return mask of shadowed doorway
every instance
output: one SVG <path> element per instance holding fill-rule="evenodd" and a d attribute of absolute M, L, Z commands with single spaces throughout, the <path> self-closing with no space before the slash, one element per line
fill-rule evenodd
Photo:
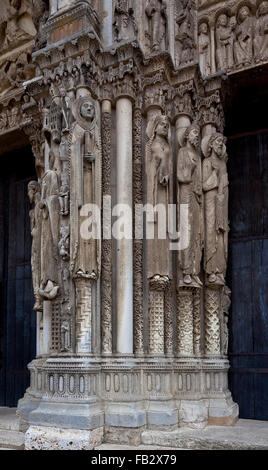
<path fill-rule="evenodd" d="M 36 178 L 35 174 L 34 159 L 30 147 L 26 147 L 0 156 L 1 162 L 0 187 L 0 406 L 17 406 L 17 402 L 24 394 L 26 389 L 29 385 L 29 373 L 26 365 L 35 357 L 36 345 L 36 315 L 32 309 L 34 304 L 31 269 L 31 238 L 29 213 L 30 207 L 27 192 L 28 182 Z"/>

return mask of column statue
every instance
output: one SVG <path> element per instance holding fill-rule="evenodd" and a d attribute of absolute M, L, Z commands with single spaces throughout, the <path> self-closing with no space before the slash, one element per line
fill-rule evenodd
<path fill-rule="evenodd" d="M 182 278 L 180 282 L 182 286 L 189 286 L 198 287 L 202 286 L 199 276 L 201 268 L 201 264 L 203 240 L 203 217 L 202 194 L 202 183 L 201 156 L 198 150 L 200 139 L 200 128 L 195 124 L 187 128 L 181 141 L 182 147 L 179 151 L 177 162 L 178 199 L 178 208 L 182 204 L 187 205 L 188 209 L 188 227 L 184 227 L 185 231 L 187 228 L 189 235 L 189 244 L 187 248 L 179 252 L 179 262 L 182 273 Z"/>
<path fill-rule="evenodd" d="M 149 22 L 149 34 L 151 45 L 151 52 L 157 52 L 160 50 L 166 50 L 167 34 L 167 11 L 166 13 L 167 6 L 165 0 L 149 0 L 145 12 Z"/>
<path fill-rule="evenodd" d="M 251 15 L 250 10 L 248 6 L 242 6 L 238 12 L 237 21 L 237 25 L 235 33 L 234 51 L 235 61 L 237 66 L 246 66 L 251 64 L 253 53 L 253 24 Z"/>
<path fill-rule="evenodd" d="M 36 181 L 31 181 L 28 185 L 28 194 L 30 203 L 34 205 L 33 209 L 30 210 L 30 218 L 32 241 L 32 250 L 31 261 L 32 271 L 33 287 L 35 299 L 35 304 L 33 308 L 34 311 L 43 311 L 42 301 L 39 292 L 41 276 L 40 265 L 41 243 L 41 219 L 42 215 L 40 207 L 41 191 L 40 184 Z"/>
<path fill-rule="evenodd" d="M 205 208 L 205 269 L 208 279 L 208 285 L 224 285 L 227 265 L 228 241 L 228 233 L 229 229 L 228 222 L 228 191 L 227 156 L 225 143 L 226 139 L 222 134 L 216 133 L 212 135 L 204 137 L 202 144 L 202 148 L 205 158 L 203 162 L 203 190 L 205 194 L 204 204 Z"/>

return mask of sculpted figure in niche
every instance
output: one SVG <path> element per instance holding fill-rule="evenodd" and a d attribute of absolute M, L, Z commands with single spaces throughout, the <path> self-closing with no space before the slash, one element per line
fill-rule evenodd
<path fill-rule="evenodd" d="M 100 158 L 96 158 L 100 150 L 96 108 L 90 97 L 85 97 L 77 100 L 74 104 L 74 111 L 75 123 L 72 130 L 71 151 L 71 171 L 70 202 L 73 209 L 73 222 L 71 226 L 71 251 L 72 249 L 71 260 L 72 270 L 85 276 L 89 276 L 93 273 L 97 273 L 99 264 L 98 241 L 93 239 L 87 239 L 81 236 L 80 231 L 80 226 L 83 221 L 79 215 L 80 208 L 87 204 L 97 204 L 100 208 L 100 193 L 101 189 L 100 174 Z M 76 220 L 78 221 L 78 226 Z"/>
<path fill-rule="evenodd" d="M 218 70 L 227 70 L 232 68 L 234 63 L 234 32 L 236 24 L 236 20 L 234 16 L 229 20 L 226 14 L 221 14 L 218 19 L 216 29 L 216 57 Z"/>
<path fill-rule="evenodd" d="M 167 34 L 167 11 L 166 13 L 167 6 L 165 0 L 148 0 L 148 3 L 145 12 L 148 18 L 149 24 L 149 35 L 151 43 L 151 51 L 156 52 L 160 50 L 166 50 Z"/>
<path fill-rule="evenodd" d="M 253 24 L 251 15 L 250 10 L 248 6 L 244 6 L 238 11 L 237 21 L 237 25 L 235 33 L 234 51 L 235 61 L 237 66 L 246 66 L 251 64 L 253 53 Z"/>
<path fill-rule="evenodd" d="M 199 278 L 199 274 L 201 269 L 201 264 L 203 241 L 203 217 L 202 194 L 202 169 L 201 156 L 198 149 L 200 144 L 200 128 L 196 125 L 189 126 L 181 140 L 182 146 L 178 153 L 177 168 L 178 194 L 178 205 L 184 204 L 188 206 L 189 242 L 188 248 L 179 252 L 179 262 L 182 273 L 182 277 L 181 284 L 185 286 L 190 286 L 201 287 L 202 283 Z"/>
<path fill-rule="evenodd" d="M 69 226 L 61 226 L 60 231 L 60 239 L 58 247 L 59 247 L 59 251 L 60 255 L 64 261 L 68 261 L 70 257 L 69 255 L 70 245 L 70 231 Z"/>
<path fill-rule="evenodd" d="M 259 62 L 268 59 L 268 0 L 261 2 L 257 11 L 257 17 L 255 29 L 254 42 L 254 52 L 256 61 Z"/>
<path fill-rule="evenodd" d="M 118 0 L 115 9 L 115 19 L 114 23 L 115 39 L 119 42 L 123 40 L 134 39 L 138 31 L 137 25 L 135 20 L 133 8 L 129 8 L 129 0 Z"/>
<path fill-rule="evenodd" d="M 41 243 L 41 218 L 42 216 L 40 207 L 41 191 L 40 184 L 36 181 L 31 181 L 28 185 L 28 195 L 30 202 L 34 207 L 30 211 L 31 234 L 32 236 L 32 250 L 31 261 L 32 271 L 33 287 L 35 299 L 35 304 L 32 310 L 38 311 L 43 311 L 42 301 L 39 294 L 40 282 L 41 278 L 40 265 Z"/>
<path fill-rule="evenodd" d="M 227 167 L 226 140 L 222 134 L 216 133 L 212 135 L 205 137 L 202 142 L 202 148 L 205 158 L 203 162 L 203 190 L 205 194 L 204 204 L 205 208 L 205 269 L 208 279 L 208 285 L 224 285 L 227 265 L 228 241 L 228 234 L 229 230 L 228 221 L 228 180 Z"/>
<path fill-rule="evenodd" d="M 191 10 L 192 8 L 192 0 L 180 0 L 181 7 L 176 9 L 180 12 L 176 19 L 176 22 L 178 26 L 178 32 L 176 36 L 176 40 L 178 45 L 178 54 L 179 64 L 186 64 L 190 62 L 194 59 L 194 53 L 196 48 L 194 34 L 195 36 L 195 31 L 194 18 Z"/>
<path fill-rule="evenodd" d="M 55 167 L 55 157 L 53 152 L 50 152 L 49 159 L 49 168 L 43 175 L 41 183 L 41 195 L 40 208 L 42 212 L 41 251 L 41 280 L 39 294 L 46 300 L 53 300 L 57 295 L 59 287 L 57 286 L 58 278 L 58 248 L 59 226 L 59 187 L 58 176 Z"/>
<path fill-rule="evenodd" d="M 211 51 L 209 33 L 208 25 L 205 21 L 200 24 L 199 31 L 199 54 L 200 66 L 201 72 L 203 76 L 207 76 L 211 74 L 210 55 Z"/>
<path fill-rule="evenodd" d="M 168 205 L 170 201 L 170 191 L 172 167 L 172 152 L 170 140 L 170 125 L 167 117 L 162 115 L 157 115 L 153 120 L 148 122 L 147 133 L 148 140 L 147 149 L 147 202 L 155 207 L 161 204 L 165 210 L 166 220 L 163 220 L 156 212 L 154 220 L 154 226 L 155 240 L 148 240 L 148 248 L 147 252 L 148 258 L 148 277 L 151 278 L 156 275 L 165 276 L 170 276 L 169 251 L 168 226 L 167 221 L 168 209 Z M 165 239 L 159 239 L 158 232 L 161 223 Z"/>

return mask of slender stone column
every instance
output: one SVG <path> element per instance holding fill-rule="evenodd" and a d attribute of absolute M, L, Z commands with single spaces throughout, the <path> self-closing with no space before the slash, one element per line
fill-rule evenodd
<path fill-rule="evenodd" d="M 210 29 L 210 35 L 211 53 L 211 72 L 212 74 L 216 73 L 216 61 L 215 42 L 215 24 L 211 24 Z"/>
<path fill-rule="evenodd" d="M 134 257 L 133 285 L 134 307 L 134 351 L 136 355 L 143 355 L 144 351 L 144 336 L 143 299 L 143 240 L 138 239 L 134 239 L 134 245 L 133 249 Z M 133 160 L 133 200 L 134 206 L 133 210 L 135 211 L 135 204 L 143 204 L 143 184 L 142 180 L 143 176 L 142 165 L 143 167 L 142 154 L 142 117 L 141 106 L 136 104 L 134 111 L 133 136 L 133 147 L 134 151 Z M 137 222 L 135 217 L 135 222 Z"/>
<path fill-rule="evenodd" d="M 207 287 L 205 295 L 205 354 L 208 356 L 221 355 L 221 348 L 220 315 L 220 288 L 211 289 Z"/>
<path fill-rule="evenodd" d="M 113 42 L 113 1 L 111 0 L 103 0 L 103 10 L 102 31 L 102 35 L 103 45 L 107 47 L 111 45 Z"/>
<path fill-rule="evenodd" d="M 46 355 L 50 354 L 51 346 L 52 326 L 52 303 L 48 301 L 44 301 L 43 306 L 43 341 L 42 354 Z"/>
<path fill-rule="evenodd" d="M 178 310 L 177 314 L 178 334 L 178 354 L 181 356 L 192 357 L 194 352 L 193 347 L 194 339 L 193 316 L 193 288 L 180 288 L 178 295 Z"/>
<path fill-rule="evenodd" d="M 125 237 L 117 241 L 117 325 L 117 352 L 123 354 L 133 354 L 133 240 Z M 131 217 L 126 221 L 126 217 L 123 219 L 131 226 L 125 227 L 131 235 L 132 234 L 132 205 L 133 201 L 132 188 L 132 175 L 133 171 L 132 166 L 132 101 L 128 98 L 123 97 L 117 99 L 116 108 L 116 122 L 117 128 L 116 132 L 117 138 L 117 204 L 126 205 L 125 209 L 130 211 Z"/>
<path fill-rule="evenodd" d="M 102 267 L 101 290 L 102 314 L 102 352 L 105 354 L 112 354 L 112 241 L 110 233 L 105 233 L 105 231 L 110 232 L 111 227 L 106 226 L 105 221 L 109 225 L 110 220 L 104 220 L 104 231 L 102 245 Z M 110 207 L 106 207 L 111 199 L 111 137 L 112 128 L 111 103 L 108 99 L 102 102 L 102 131 L 103 167 L 102 177 L 103 191 L 103 211 L 106 209 L 110 210 Z"/>

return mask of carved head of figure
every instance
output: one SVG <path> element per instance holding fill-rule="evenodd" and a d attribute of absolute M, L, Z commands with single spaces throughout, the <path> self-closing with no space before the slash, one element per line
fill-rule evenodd
<path fill-rule="evenodd" d="M 221 14 L 218 19 L 217 24 L 219 26 L 226 27 L 228 23 L 228 18 L 226 14 Z"/>
<path fill-rule="evenodd" d="M 240 23 L 243 23 L 250 15 L 250 11 L 249 7 L 245 5 L 246 6 L 241 7 L 241 8 L 238 13 L 238 19 Z"/>
<path fill-rule="evenodd" d="M 199 27 L 199 33 L 202 34 L 207 35 L 208 33 L 208 24 L 206 22 L 202 22 Z"/>
<path fill-rule="evenodd" d="M 196 148 L 197 148 L 200 142 L 200 129 L 198 125 L 194 124 L 190 126 L 189 126 L 186 131 L 185 134 L 185 140 L 189 142 L 191 144 Z"/>
<path fill-rule="evenodd" d="M 217 155 L 217 157 L 222 158 L 225 156 L 225 147 L 226 139 L 222 134 L 216 133 L 216 134 L 211 136 L 209 143 L 209 149 L 210 153 L 215 152 L 213 153 Z"/>
<path fill-rule="evenodd" d="M 227 139 L 220 133 L 216 133 L 212 135 L 204 137 L 201 145 L 204 156 L 207 158 L 214 154 L 215 155 L 219 158 L 222 159 L 226 159 L 227 156 L 226 151 L 226 141 Z"/>
<path fill-rule="evenodd" d="M 89 100 L 82 102 L 82 103 L 80 107 L 80 114 L 82 118 L 91 123 L 94 120 L 95 116 L 95 109 L 94 104 L 90 101 Z"/>
<path fill-rule="evenodd" d="M 40 186 L 38 182 L 36 181 L 31 181 L 28 185 L 28 196 L 31 204 L 33 204 L 35 201 L 35 195 L 38 193 L 40 193 Z"/>
<path fill-rule="evenodd" d="M 263 16 L 267 14 L 268 14 L 268 1 L 266 0 L 262 2 L 261 3 L 259 6 L 257 13 L 257 17 Z"/>
<path fill-rule="evenodd" d="M 168 138 L 169 132 L 169 122 L 167 117 L 162 115 L 157 117 L 155 121 L 155 135 L 157 135 L 166 139 Z"/>

